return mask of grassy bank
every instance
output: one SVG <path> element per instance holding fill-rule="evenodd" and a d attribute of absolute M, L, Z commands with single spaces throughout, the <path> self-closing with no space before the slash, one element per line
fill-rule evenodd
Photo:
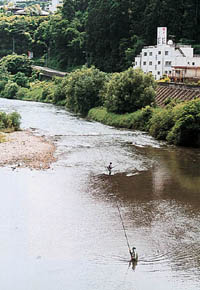
<path fill-rule="evenodd" d="M 155 108 L 148 106 L 144 108 L 133 113 L 120 115 L 107 112 L 107 110 L 103 107 L 91 109 L 88 114 L 88 118 L 97 121 L 101 122 L 107 125 L 115 126 L 115 127 L 132 129 L 145 131 L 157 139 L 166 141 L 171 144 L 185 146 L 200 147 L 200 99 L 189 101 L 177 104 L 178 105 L 169 105 L 165 108 Z"/>
<path fill-rule="evenodd" d="M 51 103 L 64 106 L 75 113 L 103 123 L 109 125 L 117 127 L 145 131 L 154 137 L 159 140 L 164 140 L 172 144 L 185 146 L 200 147 L 200 100 L 198 99 L 178 104 L 174 102 L 169 103 L 165 108 L 157 108 L 155 105 L 155 81 L 151 75 L 146 75 L 141 71 L 130 68 L 124 72 L 111 74 L 106 74 L 93 67 L 83 67 L 68 74 L 63 78 L 55 78 L 50 81 L 41 81 L 38 79 L 39 75 L 37 72 L 29 72 L 30 68 L 29 60 L 24 56 L 10 55 L 1 60 L 5 64 L 0 67 L 0 96 L 11 99 L 27 100 Z M 19 71 L 19 61 L 27 64 L 25 72 Z M 6 70 L 6 64 L 10 71 Z"/>
<path fill-rule="evenodd" d="M 96 108 L 91 109 L 88 114 L 88 118 L 102 123 L 108 125 L 120 128 L 134 129 L 146 131 L 148 126 L 147 122 L 148 122 L 151 116 L 154 109 L 149 106 L 145 108 L 132 113 L 120 114 L 122 115 L 108 112 L 106 108 L 102 107 Z"/>
<path fill-rule="evenodd" d="M 54 103 L 54 98 L 53 98 L 55 87 L 55 85 L 53 81 L 43 81 L 35 80 L 35 81 L 30 83 L 29 86 L 29 88 L 21 87 L 18 90 L 16 94 L 15 99 L 30 101 L 42 102 L 47 103 Z"/>

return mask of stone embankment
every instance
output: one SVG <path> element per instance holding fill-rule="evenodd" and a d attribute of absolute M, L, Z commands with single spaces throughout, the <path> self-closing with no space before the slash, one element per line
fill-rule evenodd
<path fill-rule="evenodd" d="M 173 100 L 178 100 L 182 101 L 191 100 L 196 98 L 200 98 L 200 87 L 187 85 L 179 84 L 164 83 L 160 83 L 157 88 L 156 93 L 156 102 L 158 106 L 163 106 L 165 105 L 165 101 L 169 98 Z"/>

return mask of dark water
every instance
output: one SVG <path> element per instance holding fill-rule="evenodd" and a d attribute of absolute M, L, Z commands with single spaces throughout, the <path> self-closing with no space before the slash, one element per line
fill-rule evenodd
<path fill-rule="evenodd" d="M 23 168 L 13 172 L 10 167 L 0 168 L 1 195 L 0 204 L 0 289 L 5 290 L 104 290 L 116 289 L 129 290 L 200 290 L 200 177 L 200 149 L 177 148 L 160 143 L 143 133 L 116 129 L 93 122 L 88 122 L 72 115 L 63 110 L 50 105 L 0 99 L 0 109 L 7 111 L 16 110 L 22 114 L 22 128 L 33 128 L 36 134 L 45 135 L 56 143 L 58 160 L 48 171 L 38 171 Z M 139 260 L 134 270 L 128 264 L 129 256 L 128 249 L 115 202 L 119 204 L 131 246 L 135 246 L 139 255 Z M 112 176 L 107 175 L 106 166 L 112 160 L 114 167 Z"/>

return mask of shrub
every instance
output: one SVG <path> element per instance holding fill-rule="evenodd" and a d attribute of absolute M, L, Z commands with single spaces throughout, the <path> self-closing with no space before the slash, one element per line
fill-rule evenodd
<path fill-rule="evenodd" d="M 28 100 L 29 98 L 29 89 L 27 88 L 22 87 L 20 88 L 19 89 L 16 94 L 16 98 L 20 100 Z"/>
<path fill-rule="evenodd" d="M 20 115 L 16 112 L 12 112 L 14 113 L 7 114 L 4 112 L 0 112 L 0 130 L 2 131 L 6 131 L 8 129 L 14 130 L 18 130 L 20 127 Z"/>
<path fill-rule="evenodd" d="M 0 130 L 1 130 L 6 128 L 6 124 L 7 116 L 5 112 L 0 112 Z"/>
<path fill-rule="evenodd" d="M 6 84 L 7 84 L 8 80 L 9 80 L 11 79 L 9 74 L 5 67 L 1 67 L 0 65 L 0 92 L 1 94 L 4 89 Z"/>
<path fill-rule="evenodd" d="M 19 88 L 17 84 L 11 81 L 7 81 L 9 82 L 6 84 L 4 89 L 2 93 L 3 97 L 11 99 L 15 98 L 16 95 Z"/>
<path fill-rule="evenodd" d="M 4 57 L 0 60 L 0 67 L 2 67 L 4 68 L 13 75 L 19 73 L 17 72 L 21 72 L 23 73 L 27 76 L 31 76 L 32 70 L 32 62 L 26 55 L 22 55 L 12 54 L 13 55 L 8 55 Z"/>
<path fill-rule="evenodd" d="M 52 87 L 48 85 L 48 83 L 45 84 L 47 85 L 43 87 L 42 94 L 40 101 L 47 102 L 52 102 L 53 100 L 53 92 Z"/>
<path fill-rule="evenodd" d="M 16 72 L 18 73 L 13 76 L 13 81 L 17 83 L 18 86 L 25 87 L 29 87 L 29 80 L 27 76 L 22 72 Z"/>
<path fill-rule="evenodd" d="M 151 74 L 144 74 L 141 70 L 137 69 L 130 68 L 124 72 L 118 73 L 114 73 L 109 81 L 105 85 L 104 100 L 105 98 L 105 105 L 109 112 L 120 113 L 118 114 L 128 113 L 136 111 L 141 108 L 151 104 L 155 99 L 155 90 L 156 84 Z"/>
<path fill-rule="evenodd" d="M 149 125 L 149 131 L 151 135 L 157 139 L 162 140 L 166 140 L 168 133 L 174 125 L 174 122 L 172 109 L 155 109 L 151 119 L 150 118 Z"/>
<path fill-rule="evenodd" d="M 152 115 L 154 109 L 148 106 L 147 107 L 141 110 L 135 111 L 137 112 L 122 114 L 118 114 L 107 112 L 106 108 L 102 107 L 98 108 L 94 108 L 89 111 L 88 116 L 89 118 L 94 120 L 99 121 L 105 124 L 114 126 L 119 127 L 125 128 L 142 130 L 146 130 L 148 126 L 148 122 Z"/>
<path fill-rule="evenodd" d="M 152 117 L 153 114 L 155 109 L 149 106 L 146 106 L 146 107 L 133 113 L 134 114 L 134 118 L 132 126 L 132 128 L 139 130 L 146 131 L 150 130 L 149 129 L 149 122 Z"/>
<path fill-rule="evenodd" d="M 7 82 L 10 78 L 10 74 L 5 67 L 0 66 L 0 80 L 2 81 L 6 81 Z"/>
<path fill-rule="evenodd" d="M 167 136 L 167 141 L 176 145 L 193 146 L 200 146 L 200 99 L 195 99 L 197 100 L 194 100 L 179 104 L 175 107 L 173 109 L 174 121 L 174 125 L 171 129 Z"/>
<path fill-rule="evenodd" d="M 8 117 L 11 121 L 11 127 L 15 129 L 15 130 L 19 130 L 20 126 L 20 121 L 21 117 L 19 113 L 15 112 L 11 113 L 8 115 Z"/>
<path fill-rule="evenodd" d="M 101 92 L 105 82 L 106 78 L 106 74 L 97 69 L 93 67 L 90 68 L 84 67 L 77 70 L 67 75 L 65 79 L 65 90 L 67 99 L 66 100 L 66 106 L 70 109 L 76 113 L 79 113 L 85 116 L 91 108 L 96 107 L 102 105 Z"/>
<path fill-rule="evenodd" d="M 4 80 L 0 80 L 0 91 L 1 93 L 4 89 L 7 83 L 8 82 Z"/>
<path fill-rule="evenodd" d="M 64 102 L 66 103 L 66 92 L 65 87 L 67 84 L 67 78 L 62 78 L 62 80 L 59 78 L 55 78 L 54 82 L 55 86 L 55 88 L 53 92 L 53 103 L 56 104 L 60 104 Z"/>

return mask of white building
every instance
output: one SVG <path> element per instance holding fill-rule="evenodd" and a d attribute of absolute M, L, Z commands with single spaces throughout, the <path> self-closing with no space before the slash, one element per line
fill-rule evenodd
<path fill-rule="evenodd" d="M 141 53 L 135 59 L 134 68 L 140 68 L 146 73 L 151 73 L 157 81 L 164 76 L 162 75 L 166 75 L 170 76 L 178 73 L 178 75 L 180 70 L 186 78 L 187 74 L 182 72 L 186 70 L 191 72 L 200 67 L 200 57 L 194 56 L 193 52 L 193 48 L 189 45 L 175 45 L 172 40 L 167 41 L 167 27 L 158 27 L 157 34 L 157 45 L 153 46 L 148 46 L 143 48 Z"/>
<path fill-rule="evenodd" d="M 52 11 L 50 12 L 55 13 L 58 7 L 61 6 L 62 6 L 63 2 L 63 0 L 52 0 L 51 3 L 51 5 L 49 7 L 49 11 Z"/>

